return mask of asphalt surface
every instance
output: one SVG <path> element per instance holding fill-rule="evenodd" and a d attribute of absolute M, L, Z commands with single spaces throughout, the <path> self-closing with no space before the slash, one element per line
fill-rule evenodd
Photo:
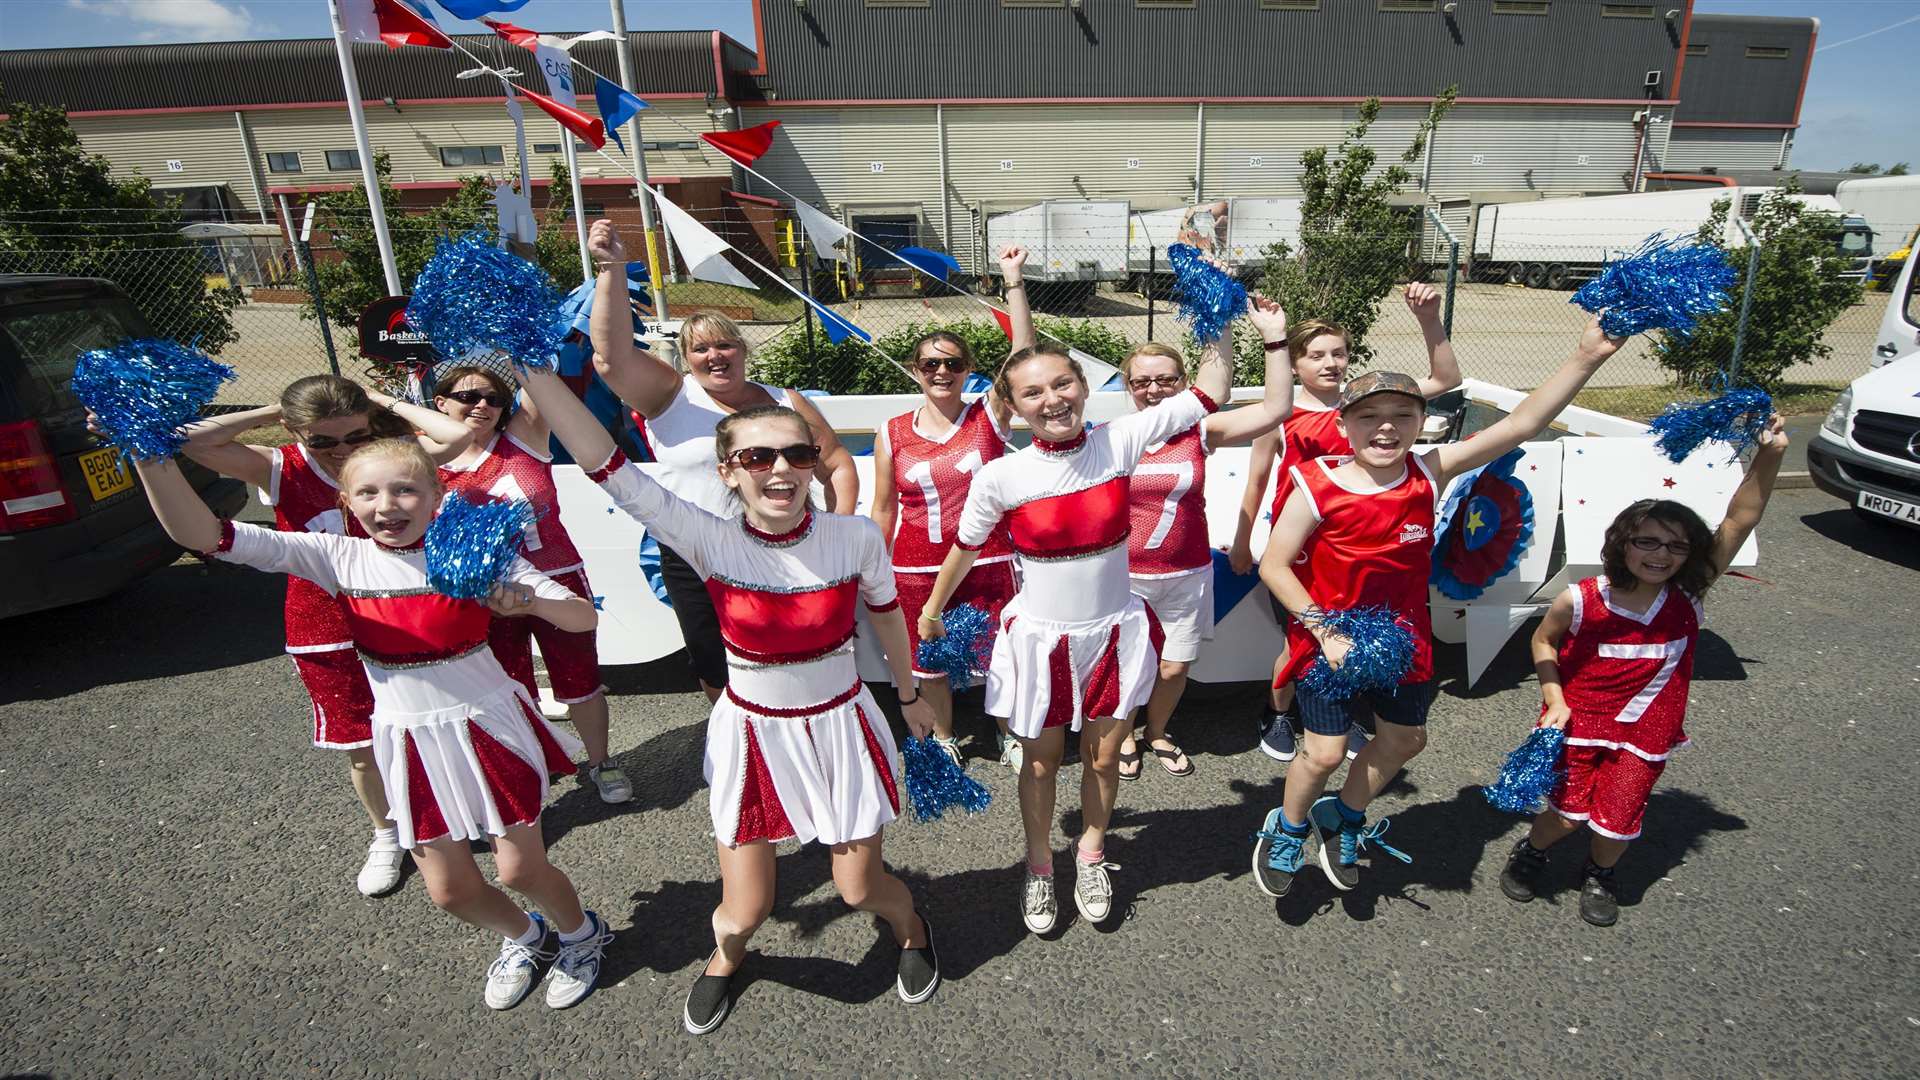
<path fill-rule="evenodd" d="M 1253 747 L 1254 686 L 1196 687 L 1174 724 L 1198 771 L 1177 781 L 1148 763 L 1144 780 L 1124 786 L 1110 852 L 1122 918 L 1033 939 L 1019 923 L 1019 827 L 1011 775 L 985 758 L 971 763 L 997 800 L 982 817 L 889 828 L 886 850 L 937 929 L 945 981 L 931 1004 L 907 1007 L 894 996 L 891 940 L 839 903 L 818 848 L 783 853 L 778 905 L 740 979 L 734 1016 L 704 1039 L 680 1031 L 681 999 L 712 946 L 707 918 L 719 892 L 700 771 L 703 703 L 664 669 L 614 672 L 613 742 L 640 792 L 632 806 L 608 809 L 580 785 L 560 784 L 544 822 L 555 860 L 618 931 L 598 991 L 574 1011 L 550 1013 L 537 997 L 503 1015 L 481 1005 L 480 984 L 499 943 L 432 908 L 416 875 L 394 897 L 366 901 L 352 889 L 366 834 L 339 756 L 305 746 L 307 706 L 280 646 L 279 581 L 244 570 L 180 562 L 106 602 L 0 624 L 0 803 L 13 827 L 0 855 L 8 902 L 0 930 L 0 1073 L 139 1076 L 1125 1075 L 1662 1076 L 1911 1076 L 1920 1047 L 1913 724 L 1920 715 L 1920 534 L 1868 523 L 1817 490 L 1781 492 L 1761 530 L 1763 583 L 1728 580 L 1710 596 L 1689 724 L 1697 746 L 1677 756 L 1619 873 L 1625 910 L 1616 928 L 1592 929 L 1576 916 L 1577 840 L 1554 852 L 1558 892 L 1526 906 L 1507 901 L 1496 885 L 1504 851 L 1524 822 L 1489 810 L 1476 791 L 1528 729 L 1538 704 L 1521 634 L 1476 688 L 1460 685 L 1460 651 L 1444 649 L 1432 749 L 1376 804 L 1412 864 L 1378 859 L 1343 897 L 1311 874 L 1276 904 L 1248 880 L 1249 835 L 1280 792 L 1277 768 Z M 1059 872 L 1066 883 L 1078 770 L 1063 785 Z"/>

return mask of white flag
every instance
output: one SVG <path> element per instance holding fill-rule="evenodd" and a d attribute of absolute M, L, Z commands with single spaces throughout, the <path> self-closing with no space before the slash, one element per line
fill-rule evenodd
<path fill-rule="evenodd" d="M 795 200 L 794 208 L 816 254 L 822 257 L 828 257 L 845 262 L 850 258 L 846 249 L 840 246 L 842 241 L 852 234 L 851 230 L 821 211 L 799 200 Z"/>
<path fill-rule="evenodd" d="M 757 287 L 754 282 L 726 261 L 723 253 L 731 248 L 728 243 L 655 190 L 655 198 L 674 243 L 694 278 L 729 284 L 751 289 Z"/>
<path fill-rule="evenodd" d="M 1086 378 L 1090 389 L 1097 391 L 1105 387 L 1109 381 L 1119 374 L 1119 370 L 1081 350 L 1069 348 L 1067 353 L 1079 363 Z"/>
<path fill-rule="evenodd" d="M 603 40 L 617 40 L 617 35 L 610 31 L 595 31 L 577 35 L 571 38 L 563 39 L 554 35 L 539 34 L 538 40 L 540 44 L 553 47 L 565 51 L 570 51 L 572 47 L 582 43 Z"/>
<path fill-rule="evenodd" d="M 378 21 L 372 0 L 337 0 L 337 5 L 347 39 L 354 42 L 377 44 L 381 43 Z"/>
<path fill-rule="evenodd" d="M 567 106 L 576 108 L 577 102 L 573 79 L 573 66 L 570 56 L 565 49 L 550 44 L 543 35 L 535 49 L 537 61 L 545 77 L 549 96 Z"/>

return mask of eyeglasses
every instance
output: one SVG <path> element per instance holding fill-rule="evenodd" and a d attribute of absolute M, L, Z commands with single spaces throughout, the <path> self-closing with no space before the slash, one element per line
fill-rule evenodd
<path fill-rule="evenodd" d="M 942 368 L 955 373 L 966 372 L 971 366 L 965 358 L 940 355 L 921 359 L 918 364 L 919 370 L 924 374 L 931 375 Z"/>
<path fill-rule="evenodd" d="M 360 429 L 340 438 L 323 435 L 304 436 L 302 441 L 307 448 L 315 450 L 328 450 L 343 445 L 357 446 L 373 441 L 377 436 L 369 429 Z"/>
<path fill-rule="evenodd" d="M 1163 375 L 1147 377 L 1137 377 L 1128 379 L 1128 386 L 1134 390 L 1144 390 L 1156 387 L 1168 389 L 1176 388 L 1185 381 L 1184 376 L 1176 375 Z"/>
<path fill-rule="evenodd" d="M 820 452 L 817 445 L 798 444 L 782 448 L 764 447 L 749 447 L 736 450 L 729 454 L 726 460 L 728 464 L 755 473 L 768 472 L 774 467 L 776 457 L 784 457 L 791 467 L 803 470 L 815 468 L 819 460 Z"/>
<path fill-rule="evenodd" d="M 1674 556 L 1684 558 L 1691 552 L 1691 545 L 1684 541 L 1665 542 L 1655 537 L 1647 536 L 1634 536 L 1627 541 L 1636 549 L 1646 552 L 1654 552 L 1664 548 Z"/>
<path fill-rule="evenodd" d="M 469 389 L 453 391 L 443 396 L 470 407 L 478 404 L 483 401 L 489 406 L 497 409 L 506 407 L 509 403 L 509 399 L 495 392 Z"/>

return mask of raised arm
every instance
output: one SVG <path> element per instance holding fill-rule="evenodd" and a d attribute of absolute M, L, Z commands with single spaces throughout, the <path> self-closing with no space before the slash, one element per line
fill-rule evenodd
<path fill-rule="evenodd" d="M 1789 440 L 1781 416 L 1774 414 L 1761 434 L 1754 456 L 1744 479 L 1731 497 L 1726 514 L 1714 534 L 1712 558 L 1715 576 L 1725 573 L 1743 544 L 1759 522 L 1770 499 Z"/>
<path fill-rule="evenodd" d="M 535 408 L 575 461 L 584 469 L 591 470 L 611 457 L 615 448 L 614 441 L 597 419 L 554 372 L 543 369 L 520 369 L 517 373 L 522 385 L 522 400 Z"/>
<path fill-rule="evenodd" d="M 899 509 L 898 494 L 894 479 L 890 444 L 886 436 L 886 425 L 882 424 L 875 436 L 873 457 L 874 495 L 868 514 L 879 528 L 884 543 L 890 551 L 896 529 Z M 907 617 L 917 617 L 917 613 L 909 613 Z"/>
<path fill-rule="evenodd" d="M 1460 368 L 1452 343 L 1441 320 L 1441 291 L 1427 282 L 1414 282 L 1405 287 L 1404 299 L 1419 325 L 1424 339 L 1429 359 L 1429 374 L 1418 381 L 1422 394 L 1431 399 L 1452 390 L 1460 385 L 1462 380 Z"/>
<path fill-rule="evenodd" d="M 281 421 L 280 407 L 275 405 L 212 417 L 194 422 L 185 429 L 188 440 L 182 449 L 184 456 L 204 467 L 264 490 L 270 487 L 273 457 L 271 448 L 238 443 L 234 441 L 241 433 Z"/>
<path fill-rule="evenodd" d="M 1274 461 L 1284 445 L 1284 430 L 1277 429 L 1255 439 L 1249 451 L 1248 474 L 1236 520 L 1234 537 L 1229 548 L 1229 563 L 1234 573 L 1247 574 L 1254 566 L 1250 545 L 1253 528 L 1263 508 Z"/>
<path fill-rule="evenodd" d="M 188 551 L 204 554 L 211 553 L 219 546 L 222 535 L 222 522 L 193 489 L 172 458 L 158 459 L 136 459 L 134 463 L 156 517 L 169 537 Z"/>
<path fill-rule="evenodd" d="M 384 408 L 405 420 L 417 431 L 419 443 L 436 464 L 445 464 L 460 456 L 472 443 L 473 433 L 464 423 L 436 410 L 394 398 L 376 389 L 368 388 L 367 393 L 376 406 Z"/>
<path fill-rule="evenodd" d="M 1010 354 L 1032 346 L 1037 342 L 1029 298 L 1022 276 L 1024 266 L 1029 256 L 1027 249 L 1019 245 L 1007 245 L 998 255 L 1004 286 L 1005 299 L 1011 323 L 1011 337 Z"/>
<path fill-rule="evenodd" d="M 1264 392 L 1259 404 L 1236 409 L 1223 409 L 1210 415 L 1206 422 L 1209 446 L 1241 445 L 1272 432 L 1290 415 L 1293 405 L 1293 373 L 1287 346 L 1287 321 L 1285 312 L 1278 303 L 1254 293 L 1249 300 L 1249 319 L 1261 335 L 1265 347 Z M 1201 376 L 1206 377 L 1210 353 L 1213 364 L 1225 366 L 1228 391 L 1215 397 L 1196 378 L 1196 384 L 1223 406 L 1231 392 L 1232 360 L 1230 331 L 1203 351 Z"/>
<path fill-rule="evenodd" d="M 627 283 L 627 253 L 616 226 L 608 219 L 595 220 L 590 230 L 588 247 L 599 268 L 590 327 L 594 367 L 604 382 L 629 406 L 651 420 L 667 408 L 680 389 L 681 376 L 668 361 L 634 344 L 631 307 Z"/>
<path fill-rule="evenodd" d="M 1547 381 L 1533 391 L 1508 414 L 1467 441 L 1443 444 L 1429 453 L 1438 489 L 1443 490 L 1456 475 L 1492 461 L 1538 434 L 1571 403 L 1578 392 L 1625 341 L 1605 336 L 1596 317 L 1588 324 L 1575 351 Z"/>
<path fill-rule="evenodd" d="M 547 451 L 551 429 L 530 396 L 523 391 L 518 396 L 515 410 L 506 427 L 506 431 L 521 443 L 543 453 Z"/>
<path fill-rule="evenodd" d="M 826 489 L 827 510 L 834 513 L 855 514 L 858 499 L 859 477 L 852 456 L 814 404 L 797 390 L 788 390 L 787 394 L 792 406 L 806 421 L 813 433 L 822 456 L 813 473 Z"/>

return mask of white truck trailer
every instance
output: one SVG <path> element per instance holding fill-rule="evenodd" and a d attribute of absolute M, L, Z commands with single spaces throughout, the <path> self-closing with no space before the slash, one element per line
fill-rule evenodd
<path fill-rule="evenodd" d="M 1750 217 L 1758 199 L 1772 189 L 1752 187 L 1712 187 L 1608 196 L 1561 198 L 1480 206 L 1473 233 L 1473 276 L 1482 280 L 1501 280 L 1534 288 L 1565 289 L 1596 275 L 1608 261 L 1634 251 L 1652 234 L 1691 235 L 1709 218 L 1714 202 L 1730 198 L 1734 206 L 1720 243 L 1738 247 L 1743 237 L 1731 216 Z M 1832 213 L 1841 219 L 1841 230 L 1835 241 L 1840 251 L 1857 257 L 1856 272 L 1864 276 L 1874 233 L 1864 218 L 1849 214 L 1832 196 L 1799 195 L 1794 198 L 1810 209 Z"/>
<path fill-rule="evenodd" d="M 1023 278 L 1041 284 L 1073 282 L 1121 281 L 1127 275 L 1127 242 L 1130 205 L 1127 201 L 1087 200 L 1049 200 L 986 218 L 987 268 L 994 269 L 997 253 L 1009 243 L 1024 246 L 1030 251 Z"/>
<path fill-rule="evenodd" d="M 1189 227 L 1215 242 L 1217 255 L 1238 273 L 1259 269 L 1268 248 L 1280 240 L 1298 246 L 1301 199 L 1295 198 L 1244 197 L 1226 200 L 1225 236 L 1220 236 L 1220 223 L 1206 207 L 1195 211 Z M 1132 214 L 1128 244 L 1128 269 L 1134 278 L 1147 274 L 1168 275 L 1167 247 L 1179 239 L 1180 225 L 1190 208 L 1179 207 Z"/>
<path fill-rule="evenodd" d="M 1899 274 L 1899 265 L 1906 257 L 1899 252 L 1910 250 L 1912 240 L 1920 226 L 1920 176 L 1871 177 L 1839 182 L 1834 196 L 1847 213 L 1860 216 L 1872 224 L 1874 231 L 1872 250 L 1876 280 L 1886 281 Z"/>

